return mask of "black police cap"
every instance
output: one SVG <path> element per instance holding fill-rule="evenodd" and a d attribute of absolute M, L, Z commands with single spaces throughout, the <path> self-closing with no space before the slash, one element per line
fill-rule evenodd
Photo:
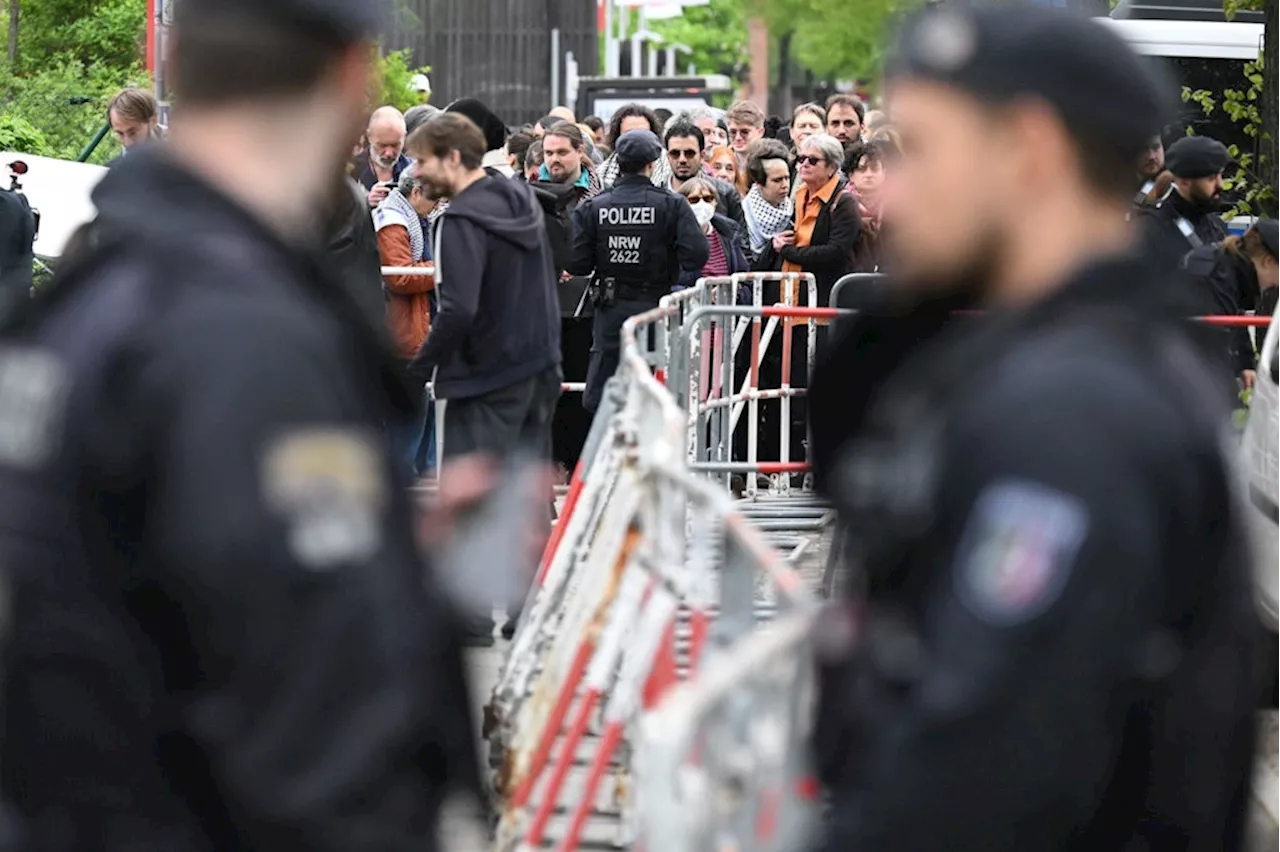
<path fill-rule="evenodd" d="M 896 50 L 886 65 L 886 77 L 928 80 L 948 85 L 990 103 L 1005 103 L 1029 96 L 1048 102 L 1059 113 L 1068 127 L 1086 127 L 1099 139 L 1135 153 L 1145 147 L 1154 127 L 1161 127 L 1174 108 L 1173 84 L 1135 53 L 1103 23 L 1063 9 L 1017 4 L 950 4 L 929 7 L 906 21 Z"/>
<path fill-rule="evenodd" d="M 1280 220 L 1263 218 L 1256 221 L 1252 228 L 1258 231 L 1263 243 L 1274 257 L 1280 258 Z"/>
<path fill-rule="evenodd" d="M 187 22 L 197 26 L 200 21 L 231 17 L 242 22 L 264 21 L 277 22 L 316 30 L 352 43 L 377 37 L 390 21 L 390 0 L 181 0 L 177 3 L 179 24 Z"/>
<path fill-rule="evenodd" d="M 1224 171 L 1230 160 L 1229 152 L 1225 145 L 1214 139 L 1202 136 L 1188 136 L 1178 140 L 1168 147 L 1165 159 L 1166 167 L 1175 177 L 1189 179 L 1202 178 L 1216 175 Z"/>
<path fill-rule="evenodd" d="M 620 135 L 617 140 L 614 149 L 619 163 L 634 166 L 646 165 L 658 159 L 664 152 L 664 148 L 658 138 L 652 131 L 643 129 L 629 131 Z"/>

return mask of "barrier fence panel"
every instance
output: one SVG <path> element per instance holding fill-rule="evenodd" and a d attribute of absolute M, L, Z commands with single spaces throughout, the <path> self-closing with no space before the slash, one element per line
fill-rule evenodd
<path fill-rule="evenodd" d="M 756 588 L 770 587 L 774 610 L 808 601 L 803 585 L 734 507 L 727 493 L 689 474 L 685 456 L 687 417 L 661 380 L 668 374 L 673 341 L 688 315 L 709 304 L 732 304 L 734 281 L 720 278 L 665 298 L 657 308 L 627 321 L 619 370 L 609 386 L 550 541 L 486 713 L 485 730 L 495 767 L 494 786 L 500 800 L 497 848 L 575 848 L 582 841 L 627 844 L 639 828 L 629 770 L 637 719 L 683 677 L 696 670 L 705 649 L 730 646 L 757 624 Z"/>

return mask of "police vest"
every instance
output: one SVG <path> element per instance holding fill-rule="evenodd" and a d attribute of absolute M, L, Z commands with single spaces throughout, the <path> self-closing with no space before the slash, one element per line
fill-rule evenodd
<path fill-rule="evenodd" d="M 646 294 L 663 294 L 669 291 L 672 283 L 667 260 L 669 249 L 667 236 L 668 224 L 663 198 L 657 193 L 645 192 L 635 201 L 613 201 L 616 191 L 590 210 L 597 226 L 595 274 L 597 280 L 613 278 L 621 296 L 626 297 L 628 291 L 639 291 Z"/>

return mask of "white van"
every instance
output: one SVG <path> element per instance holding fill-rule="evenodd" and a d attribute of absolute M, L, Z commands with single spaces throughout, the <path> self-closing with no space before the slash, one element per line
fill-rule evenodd
<path fill-rule="evenodd" d="M 1279 309 L 1266 334 L 1257 365 L 1256 381 L 1241 449 L 1241 468 L 1247 483 L 1246 501 L 1257 584 L 1258 610 L 1264 624 L 1273 635 L 1278 630 L 1278 586 L 1280 582 L 1280 524 L 1277 517 L 1280 456 L 1277 451 L 1280 432 L 1280 331 L 1277 327 Z M 1273 639 L 1269 644 L 1273 653 L 1277 648 Z"/>

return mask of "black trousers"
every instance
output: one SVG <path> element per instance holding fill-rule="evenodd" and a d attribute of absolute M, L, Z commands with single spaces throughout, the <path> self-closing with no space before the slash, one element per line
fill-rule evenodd
<path fill-rule="evenodd" d="M 591 358 L 588 370 L 583 402 L 585 408 L 594 414 L 598 409 L 606 383 L 615 373 L 619 363 L 621 327 L 631 316 L 653 309 L 658 303 L 658 297 L 646 300 L 618 298 L 611 306 L 597 307 L 593 320 Z"/>
<path fill-rule="evenodd" d="M 556 404 L 561 392 L 561 371 L 557 365 L 506 387 L 475 397 L 448 400 L 444 415 L 443 456 L 445 460 L 479 452 L 487 453 L 502 458 L 521 450 L 547 460 L 551 459 L 551 425 Z"/>

